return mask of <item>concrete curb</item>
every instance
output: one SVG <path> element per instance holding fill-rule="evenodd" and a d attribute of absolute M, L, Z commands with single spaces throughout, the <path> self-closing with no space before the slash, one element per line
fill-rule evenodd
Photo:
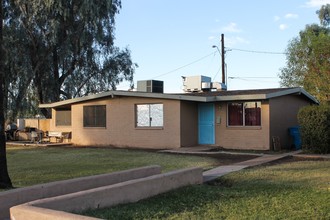
<path fill-rule="evenodd" d="M 67 180 L 59 181 L 27 187 L 15 189 L 3 192 L 0 193 L 0 219 L 8 219 L 10 215 L 9 212 L 10 207 L 22 204 L 28 202 L 40 199 L 57 196 L 80 191 L 99 187 L 114 184 L 121 182 L 145 177 L 161 173 L 161 166 L 147 166 L 149 167 L 144 167 L 111 173 L 85 177 L 83 177 Z"/>
<path fill-rule="evenodd" d="M 131 180 L 115 184 L 73 193 L 34 201 L 21 205 L 10 208 L 11 219 L 20 220 L 27 220 L 31 219 L 35 220 L 44 219 L 95 219 L 90 217 L 75 215 L 66 212 L 80 212 L 89 209 L 94 209 L 114 206 L 115 205 L 134 202 L 176 189 L 187 185 L 200 184 L 203 182 L 202 173 L 202 168 L 188 168 L 150 176 L 138 179 Z"/>

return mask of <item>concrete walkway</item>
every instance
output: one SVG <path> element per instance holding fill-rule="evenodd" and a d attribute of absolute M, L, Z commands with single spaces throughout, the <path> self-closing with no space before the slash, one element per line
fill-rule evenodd
<path fill-rule="evenodd" d="M 195 154 L 202 155 L 200 154 L 208 155 L 221 154 L 240 155 L 245 155 L 260 156 L 264 155 L 263 153 L 259 153 L 241 152 L 233 152 L 229 151 L 219 150 L 215 147 L 206 145 L 207 146 L 202 145 L 200 146 L 188 147 L 184 147 L 175 149 L 161 150 L 158 152 L 167 153 L 186 154 L 197 155 Z"/>
<path fill-rule="evenodd" d="M 210 181 L 227 174 L 233 172 L 241 170 L 245 168 L 250 167 L 261 165 L 267 163 L 281 159 L 286 157 L 295 155 L 300 153 L 302 151 L 296 151 L 287 153 L 282 154 L 268 155 L 263 155 L 259 157 L 249 160 L 241 162 L 231 165 L 220 166 L 203 172 L 203 181 L 206 182 Z"/>
<path fill-rule="evenodd" d="M 225 165 L 214 168 L 203 172 L 203 181 L 206 182 L 213 180 L 224 175 L 228 174 L 232 172 L 238 171 L 248 167 L 252 167 L 264 164 L 284 158 L 289 156 L 293 156 L 297 155 L 302 152 L 301 150 L 280 154 L 273 154 L 255 153 L 241 152 L 219 151 L 213 151 L 216 147 L 205 145 L 206 146 L 200 145 L 202 146 L 189 147 L 179 148 L 177 149 L 163 150 L 159 152 L 185 154 L 193 155 L 195 154 L 199 155 L 204 154 L 204 155 L 219 154 L 243 155 L 248 155 L 259 156 L 255 158 L 250 160 L 249 160 L 229 165 Z M 329 157 L 324 157 L 327 158 Z"/>

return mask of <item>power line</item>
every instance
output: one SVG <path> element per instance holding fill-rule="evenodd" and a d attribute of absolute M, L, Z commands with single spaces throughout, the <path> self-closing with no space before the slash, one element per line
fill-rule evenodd
<path fill-rule="evenodd" d="M 228 79 L 234 79 L 246 81 L 253 82 L 257 82 L 272 83 L 274 82 L 273 79 L 278 79 L 278 77 L 228 77 Z M 269 79 L 272 81 L 265 81 L 261 79 Z"/>
<path fill-rule="evenodd" d="M 243 79 L 247 78 L 248 79 L 261 78 L 279 78 L 277 77 L 238 77 L 232 76 L 234 77 L 229 77 L 227 78 L 234 79 Z"/>
<path fill-rule="evenodd" d="M 283 55 L 287 55 L 287 53 L 283 52 L 279 52 L 263 51 L 249 50 L 234 48 L 226 48 L 227 50 L 225 51 L 238 51 L 252 53 L 270 54 Z"/>
<path fill-rule="evenodd" d="M 182 66 L 170 71 L 159 75 L 152 78 L 150 79 L 155 79 L 166 75 L 172 73 L 176 71 L 184 68 L 188 66 L 196 63 L 212 55 L 213 55 L 214 57 L 217 52 L 213 52 L 211 53 L 206 55 L 198 59 L 187 64 Z M 116 89 L 120 88 L 122 88 L 125 86 L 121 86 Z M 219 73 L 219 70 L 218 71 Z"/>
<path fill-rule="evenodd" d="M 170 71 L 159 75 L 152 78 L 153 79 L 155 79 L 166 75 L 172 73 L 176 71 L 184 68 L 191 65 L 196 63 L 210 56 L 215 54 L 217 52 L 213 52 L 200 58 L 192 62 L 182 66 Z"/>

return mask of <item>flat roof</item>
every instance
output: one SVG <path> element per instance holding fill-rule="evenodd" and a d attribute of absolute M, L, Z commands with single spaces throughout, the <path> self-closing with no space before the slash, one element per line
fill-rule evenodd
<path fill-rule="evenodd" d="M 109 91 L 77 98 L 70 99 L 52 103 L 46 104 L 40 104 L 38 108 L 51 108 L 62 107 L 82 102 L 109 97 L 113 98 L 117 96 L 131 97 L 152 98 L 163 99 L 180 100 L 187 101 L 204 102 L 227 101 L 233 101 L 256 100 L 264 100 L 282 96 L 287 95 L 297 94 L 305 96 L 308 99 L 317 104 L 319 103 L 315 98 L 303 89 L 301 88 L 275 88 L 271 89 L 264 89 L 242 90 L 216 91 L 205 92 L 199 93 L 182 93 L 178 94 L 164 93 L 154 93 L 131 91 Z"/>

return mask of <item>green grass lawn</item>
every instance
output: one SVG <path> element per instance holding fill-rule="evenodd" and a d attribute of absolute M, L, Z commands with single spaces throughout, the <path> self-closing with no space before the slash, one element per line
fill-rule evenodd
<path fill-rule="evenodd" d="M 145 200 L 135 204 L 122 205 L 106 209 L 89 211 L 84 214 L 107 219 L 330 219 L 330 160 L 326 161 L 303 161 L 253 168 L 230 174 L 218 179 L 210 184 L 193 186 L 183 188 Z M 8 147 L 7 155 L 9 172 L 13 183 L 15 187 L 20 187 L 59 180 L 111 172 L 155 164 L 162 166 L 164 171 L 168 171 L 181 168 L 200 166 L 206 169 L 222 164 L 223 160 L 216 158 L 193 156 L 166 154 L 140 150 L 115 149 L 105 148 L 76 148 L 70 147 L 66 148 L 20 147 Z"/>
<path fill-rule="evenodd" d="M 37 147 L 7 147 L 8 170 L 14 187 L 22 187 L 59 180 L 68 179 L 76 177 L 107 173 L 128 169 L 151 165 L 160 165 L 164 171 L 168 171 L 183 168 L 199 166 L 207 169 L 215 166 L 221 163 L 217 159 L 205 157 L 164 154 L 154 152 L 139 150 L 116 149 L 106 148 L 77 148 L 69 147 L 65 148 L 51 147 L 53 148 Z"/>
<path fill-rule="evenodd" d="M 258 167 L 244 170 L 227 175 L 209 184 L 186 187 L 167 193 L 133 204 L 121 205 L 112 208 L 89 211 L 83 214 L 106 219 L 223 219 L 330 219 L 330 160 L 326 161 L 302 161 L 279 164 L 271 166 Z"/>

